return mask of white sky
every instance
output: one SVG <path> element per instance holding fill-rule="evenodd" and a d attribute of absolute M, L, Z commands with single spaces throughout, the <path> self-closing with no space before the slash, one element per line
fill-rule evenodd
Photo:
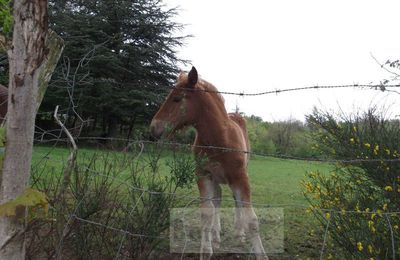
<path fill-rule="evenodd" d="M 400 26 L 399 21 L 400 1 L 338 0 L 334 1 L 312 0 L 281 0 L 277 1 L 257 0 L 238 1 L 232 0 L 163 0 L 169 6 L 180 6 L 181 10 L 176 20 L 187 25 L 184 33 L 194 35 L 181 50 L 178 55 L 182 58 L 191 60 L 202 78 L 214 84 L 220 91 L 243 92 L 261 92 L 270 90 L 318 85 L 378 83 L 383 79 L 391 77 L 372 59 L 371 54 L 383 63 L 388 59 L 400 59 Z M 310 113 L 314 106 L 336 110 L 353 111 L 359 108 L 365 108 L 370 104 L 385 104 L 392 107 L 394 116 L 400 105 L 400 95 L 368 90 L 337 90 L 313 90 L 255 97 L 241 97 L 224 95 L 228 112 L 234 111 L 236 103 L 244 114 L 261 116 L 265 120 L 271 121 L 292 118 L 304 120 L 304 115 Z M 190 70 L 189 66 L 181 69 Z"/>

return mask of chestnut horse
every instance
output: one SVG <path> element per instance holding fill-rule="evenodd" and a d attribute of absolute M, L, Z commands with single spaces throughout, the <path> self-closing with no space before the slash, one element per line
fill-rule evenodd
<path fill-rule="evenodd" d="M 247 173 L 248 154 L 240 151 L 249 151 L 249 144 L 245 120 L 238 114 L 227 114 L 223 98 L 212 84 L 198 78 L 197 70 L 193 67 L 189 73 L 180 73 L 176 84 L 157 113 L 152 120 L 150 128 L 153 136 L 157 138 L 164 136 L 170 136 L 178 130 L 187 126 L 193 126 L 196 130 L 196 137 L 193 149 L 196 156 L 206 156 L 207 162 L 196 170 L 198 177 L 198 186 L 201 202 L 201 222 L 202 228 L 200 253 L 202 258 L 210 258 L 213 252 L 213 247 L 218 249 L 220 241 L 220 227 L 219 211 L 221 200 L 221 191 L 220 184 L 227 184 L 232 190 L 236 205 L 235 222 L 235 233 L 243 241 L 247 232 L 257 259 L 267 259 L 259 234 L 259 225 L 257 217 L 251 205 L 251 198 L 249 180 Z M 215 149 L 215 147 L 225 148 L 227 149 Z"/>

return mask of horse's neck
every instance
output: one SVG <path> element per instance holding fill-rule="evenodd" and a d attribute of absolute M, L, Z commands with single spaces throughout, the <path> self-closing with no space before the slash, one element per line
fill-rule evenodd
<path fill-rule="evenodd" d="M 194 125 L 197 132 L 197 136 L 196 140 L 197 144 L 202 145 L 221 145 L 224 139 L 223 136 L 226 130 L 230 120 L 228 115 L 225 110 L 217 109 L 213 109 L 209 107 L 209 108 L 205 110 Z"/>

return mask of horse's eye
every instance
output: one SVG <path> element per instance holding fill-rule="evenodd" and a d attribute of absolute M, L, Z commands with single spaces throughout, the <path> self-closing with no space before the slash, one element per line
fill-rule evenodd
<path fill-rule="evenodd" d="M 173 102 L 180 102 L 183 98 L 184 97 L 180 95 L 178 96 L 174 96 L 173 98 Z"/>

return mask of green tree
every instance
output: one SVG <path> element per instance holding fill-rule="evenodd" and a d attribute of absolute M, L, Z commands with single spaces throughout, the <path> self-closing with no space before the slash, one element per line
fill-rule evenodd
<path fill-rule="evenodd" d="M 276 150 L 275 145 L 271 139 L 268 134 L 268 130 L 270 127 L 270 123 L 264 122 L 261 118 L 257 116 L 251 115 L 250 117 L 246 117 L 248 133 L 251 146 L 251 150 L 256 153 L 267 154 L 275 154 Z"/>
<path fill-rule="evenodd" d="M 105 0 L 67 1 L 50 1 L 50 15 L 51 27 L 63 37 L 66 43 L 63 61 L 57 71 L 57 76 L 49 89 L 42 108 L 43 111 L 52 111 L 56 105 L 73 108 L 83 119 L 91 119 L 91 130 L 98 130 L 110 136 L 115 136 L 120 129 L 125 129 L 129 137 L 135 124 L 147 122 L 158 108 L 160 102 L 175 79 L 177 71 L 177 63 L 184 62 L 176 57 L 176 48 L 182 45 L 185 37 L 178 37 L 174 36 L 183 26 L 173 21 L 177 9 L 168 9 L 158 0 Z M 77 118 L 71 112 L 69 124 L 74 125 Z"/>
<path fill-rule="evenodd" d="M 0 0 L 0 83 L 8 87 L 8 61 L 6 52 L 9 39 L 11 35 L 11 31 L 13 20 L 11 9 L 11 0 Z"/>

